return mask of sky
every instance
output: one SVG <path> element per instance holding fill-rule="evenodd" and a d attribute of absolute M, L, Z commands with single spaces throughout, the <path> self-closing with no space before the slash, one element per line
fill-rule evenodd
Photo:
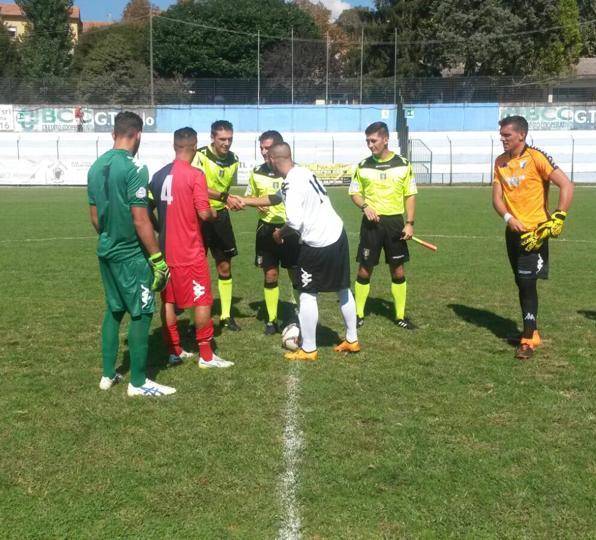
<path fill-rule="evenodd" d="M 83 21 L 99 21 L 120 20 L 124 7 L 127 3 L 127 0 L 75 0 L 73 3 L 81 9 L 81 16 Z M 343 10 L 355 6 L 373 7 L 373 0 L 319 0 L 332 11 L 332 15 L 335 19 Z M 157 5 L 162 9 L 167 9 L 167 7 L 175 3 L 175 0 L 152 0 L 152 3 Z M 234 0 L 230 0 L 231 5 Z"/>

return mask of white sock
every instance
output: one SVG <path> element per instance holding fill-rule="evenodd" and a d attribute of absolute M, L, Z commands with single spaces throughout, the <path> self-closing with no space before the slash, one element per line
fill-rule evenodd
<path fill-rule="evenodd" d="M 317 350 L 316 341 L 316 331 L 318 320 L 318 312 L 317 295 L 315 294 L 301 292 L 300 295 L 299 319 L 302 339 L 302 349 L 306 352 L 311 352 Z"/>
<path fill-rule="evenodd" d="M 338 295 L 340 303 L 340 307 L 344 321 L 346 332 L 346 340 L 349 342 L 353 342 L 357 341 L 357 329 L 356 304 L 350 288 L 339 290 Z"/>

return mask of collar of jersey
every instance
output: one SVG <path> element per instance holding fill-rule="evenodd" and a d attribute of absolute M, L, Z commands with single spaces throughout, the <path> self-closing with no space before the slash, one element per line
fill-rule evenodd
<path fill-rule="evenodd" d="M 391 150 L 389 157 L 383 160 L 376 158 L 373 154 L 372 156 L 373 160 L 378 163 L 385 163 L 390 161 L 396 156 L 395 152 L 392 152 Z"/>

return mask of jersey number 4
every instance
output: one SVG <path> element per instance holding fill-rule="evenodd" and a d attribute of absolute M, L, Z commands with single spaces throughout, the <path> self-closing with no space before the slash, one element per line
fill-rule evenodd
<path fill-rule="evenodd" d="M 165 202 L 169 205 L 173 203 L 172 183 L 173 179 L 173 175 L 167 175 L 162 185 L 160 196 L 161 201 Z"/>

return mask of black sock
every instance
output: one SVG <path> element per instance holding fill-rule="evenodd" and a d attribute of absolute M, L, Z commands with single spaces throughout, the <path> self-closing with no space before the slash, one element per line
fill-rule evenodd
<path fill-rule="evenodd" d="M 525 279 L 521 278 L 516 280 L 519 292 L 519 299 L 522 312 L 523 326 L 523 338 L 531 338 L 537 327 L 538 301 L 537 284 L 536 279 Z"/>

